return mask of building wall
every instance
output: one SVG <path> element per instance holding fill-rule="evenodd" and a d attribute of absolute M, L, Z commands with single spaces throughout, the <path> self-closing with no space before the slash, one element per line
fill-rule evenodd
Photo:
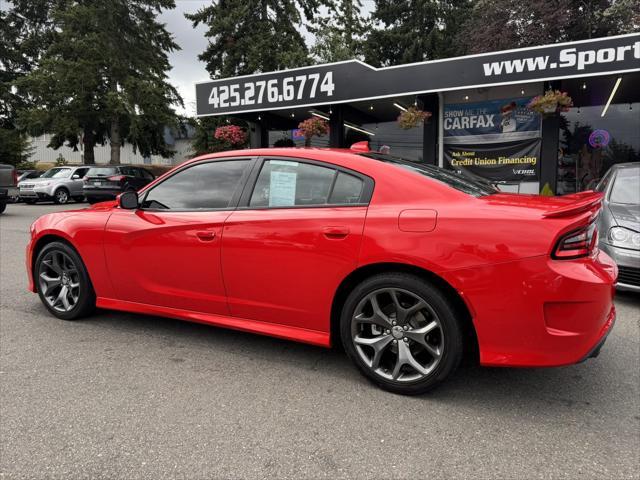
<path fill-rule="evenodd" d="M 192 157 L 193 155 L 190 139 L 176 139 L 172 146 L 175 152 L 174 158 L 164 158 L 157 155 L 153 155 L 149 158 L 145 158 L 138 152 L 134 152 L 132 144 L 125 144 L 121 147 L 120 156 L 120 160 L 122 164 L 138 164 L 171 165 L 178 164 Z M 64 146 L 56 150 L 47 146 L 51 138 L 51 134 L 44 134 L 44 135 L 32 138 L 31 143 L 33 150 L 30 160 L 39 163 L 55 163 L 61 154 L 68 163 L 77 164 L 82 164 L 84 160 L 84 151 L 79 147 L 76 152 L 71 148 Z M 94 149 L 95 159 L 97 164 L 102 164 L 109 163 L 110 157 L 110 145 L 108 142 L 103 145 L 97 145 Z"/>

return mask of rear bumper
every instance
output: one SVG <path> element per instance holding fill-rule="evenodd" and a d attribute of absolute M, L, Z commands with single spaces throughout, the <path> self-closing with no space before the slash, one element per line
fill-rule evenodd
<path fill-rule="evenodd" d="M 575 260 L 553 260 L 545 256 L 462 271 L 448 272 L 444 277 L 462 293 L 471 309 L 479 344 L 481 364 L 493 366 L 548 367 L 578 363 L 591 355 L 609 334 L 615 319 L 615 308 L 613 302 L 617 269 L 612 259 L 602 251 L 593 257 Z"/>
<path fill-rule="evenodd" d="M 0 189 L 0 201 L 6 201 L 18 195 L 18 189 L 15 187 L 3 187 L 1 188 Z"/>

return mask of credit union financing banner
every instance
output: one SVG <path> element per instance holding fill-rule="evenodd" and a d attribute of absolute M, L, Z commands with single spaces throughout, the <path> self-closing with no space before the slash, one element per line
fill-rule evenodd
<path fill-rule="evenodd" d="M 540 115 L 526 107 L 532 97 L 514 98 L 459 104 L 451 104 L 445 105 L 443 126 L 445 143 L 458 143 L 504 141 L 528 138 L 536 138 L 540 136 L 541 122 Z"/>
<path fill-rule="evenodd" d="M 461 144 L 444 144 L 444 151 L 445 166 L 454 170 L 465 170 L 492 181 L 537 181 L 539 177 L 539 164 L 541 144 L 540 139 L 484 144 L 465 145 Z"/>

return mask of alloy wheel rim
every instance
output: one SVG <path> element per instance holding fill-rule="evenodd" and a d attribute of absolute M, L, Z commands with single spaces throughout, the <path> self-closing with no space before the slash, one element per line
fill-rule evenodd
<path fill-rule="evenodd" d="M 56 192 L 56 196 L 60 204 L 61 203 L 66 203 L 68 199 L 68 196 L 65 190 L 59 190 Z"/>
<path fill-rule="evenodd" d="M 81 284 L 79 271 L 70 256 L 61 251 L 56 250 L 48 253 L 43 257 L 39 267 L 38 277 L 40 290 L 48 305 L 57 311 L 62 312 L 69 312 L 77 305 L 80 293 L 80 288 Z"/>
<path fill-rule="evenodd" d="M 423 379 L 431 373 L 440 362 L 444 351 L 444 334 L 440 320 L 428 302 L 416 294 L 404 289 L 394 288 L 383 288 L 370 293 L 363 298 L 356 307 L 351 324 L 352 342 L 359 356 L 374 373 L 385 379 L 400 382 L 411 382 Z"/>

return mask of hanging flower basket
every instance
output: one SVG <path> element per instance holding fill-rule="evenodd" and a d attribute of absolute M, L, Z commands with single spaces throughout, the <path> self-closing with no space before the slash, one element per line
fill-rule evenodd
<path fill-rule="evenodd" d="M 549 89 L 542 95 L 537 96 L 532 99 L 527 106 L 531 110 L 545 116 L 550 116 L 562 112 L 567 112 L 573 105 L 571 97 L 565 92 Z"/>
<path fill-rule="evenodd" d="M 421 124 L 426 120 L 432 116 L 432 112 L 421 110 L 414 106 L 411 106 L 401 113 L 398 117 L 398 124 L 400 128 L 407 130 L 417 127 Z"/>
<path fill-rule="evenodd" d="M 245 144 L 247 140 L 247 134 L 244 129 L 238 126 L 234 125 L 229 125 L 227 126 L 223 126 L 216 128 L 214 134 L 214 138 L 221 141 L 225 142 L 234 147 L 240 146 Z"/>
<path fill-rule="evenodd" d="M 310 146 L 311 139 L 315 136 L 323 136 L 329 134 L 329 130 L 330 131 L 328 122 L 318 117 L 313 116 L 301 122 L 298 126 L 298 128 L 305 139 L 305 146 Z"/>

